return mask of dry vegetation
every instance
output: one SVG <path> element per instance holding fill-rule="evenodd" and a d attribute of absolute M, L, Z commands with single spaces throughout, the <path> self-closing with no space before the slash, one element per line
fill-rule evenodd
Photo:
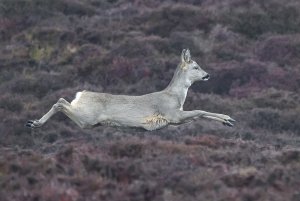
<path fill-rule="evenodd" d="M 187 200 L 293 200 L 300 200 L 300 65 L 300 3 L 296 0 L 226 0 L 222 1 L 206 0 L 201 1 L 191 0 L 181 2 L 170 0 L 163 3 L 157 0 L 141 1 L 109 0 L 0 0 L 0 196 L 0 200 L 70 201 L 93 200 L 146 200 L 182 201 Z M 195 84 L 189 92 L 185 109 L 199 109 L 228 114 L 238 121 L 235 128 L 227 128 L 214 122 L 201 120 L 175 128 L 170 127 L 154 132 L 139 132 L 103 127 L 83 131 L 63 115 L 58 114 L 41 129 L 37 130 L 26 129 L 23 124 L 29 119 L 41 117 L 61 96 L 71 101 L 77 91 L 84 89 L 102 92 L 137 95 L 160 90 L 167 86 L 178 62 L 181 49 L 190 48 L 194 58 L 212 77 L 208 82 Z"/>

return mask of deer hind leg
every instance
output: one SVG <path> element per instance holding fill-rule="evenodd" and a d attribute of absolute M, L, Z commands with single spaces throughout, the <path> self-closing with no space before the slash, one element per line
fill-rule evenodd
<path fill-rule="evenodd" d="M 41 119 L 37 120 L 29 120 L 26 124 L 26 126 L 32 128 L 36 128 L 40 127 L 48 121 L 52 116 L 58 112 L 62 112 L 63 113 L 76 123 L 78 126 L 83 127 L 85 126 L 81 123 L 80 119 L 72 107 L 71 104 L 64 99 L 62 98 L 60 98 L 57 103 L 52 106 L 52 107 Z"/>

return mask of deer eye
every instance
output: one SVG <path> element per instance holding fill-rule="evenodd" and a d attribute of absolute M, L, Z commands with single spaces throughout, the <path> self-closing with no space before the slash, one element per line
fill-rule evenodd
<path fill-rule="evenodd" d="M 199 70 L 199 67 L 198 66 L 194 66 L 193 69 L 195 70 Z"/>

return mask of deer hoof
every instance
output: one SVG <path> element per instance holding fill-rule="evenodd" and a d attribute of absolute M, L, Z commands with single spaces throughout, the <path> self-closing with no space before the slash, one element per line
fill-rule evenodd
<path fill-rule="evenodd" d="M 227 121 L 223 122 L 223 125 L 231 127 L 233 127 L 233 124 L 231 122 Z"/>
<path fill-rule="evenodd" d="M 233 123 L 237 121 L 231 118 L 227 119 L 227 121 L 231 123 Z"/>
<path fill-rule="evenodd" d="M 41 126 L 41 125 L 38 120 L 31 120 L 27 121 L 28 122 L 24 125 L 27 127 L 32 128 L 36 128 Z"/>

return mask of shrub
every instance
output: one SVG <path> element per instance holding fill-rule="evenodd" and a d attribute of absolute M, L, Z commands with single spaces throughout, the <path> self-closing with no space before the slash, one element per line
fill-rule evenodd
<path fill-rule="evenodd" d="M 250 88 L 254 88 L 258 89 L 260 87 L 264 87 L 265 85 L 264 81 L 262 77 L 266 76 L 267 72 L 266 64 L 253 60 L 247 60 L 243 62 L 230 61 L 214 64 L 213 68 L 208 70 L 212 76 L 209 81 L 201 84 L 201 87 L 197 87 L 198 90 L 206 93 L 211 92 L 222 95 L 229 94 L 236 96 L 241 95 L 238 93 L 234 93 L 237 91 L 233 91 L 237 88 L 241 88 L 243 93 L 245 93 L 240 96 L 245 96 L 250 91 L 244 90 L 244 87 Z"/>
<path fill-rule="evenodd" d="M 265 33 L 297 33 L 299 30 L 300 21 L 299 18 L 299 10 L 296 5 L 291 4 L 287 4 L 282 2 L 276 1 L 254 1 L 246 4 L 241 4 L 235 9 L 230 9 L 226 11 L 220 16 L 220 20 L 232 27 L 234 31 L 242 34 L 250 38 L 255 39 Z"/>
<path fill-rule="evenodd" d="M 298 135 L 299 135 L 300 125 L 300 118 L 299 116 L 300 108 L 296 108 L 291 111 L 289 110 L 285 112 L 284 113 L 282 119 L 282 131 L 291 131 Z"/>
<path fill-rule="evenodd" d="M 144 23 L 144 29 L 147 34 L 151 34 L 158 35 L 163 37 L 167 37 L 174 31 L 187 31 L 189 32 L 198 29 L 204 30 L 206 33 L 210 29 L 212 22 L 209 15 L 203 11 L 196 7 L 190 6 L 178 5 L 170 7 L 164 7 L 153 12 L 145 14 L 141 19 Z"/>
<path fill-rule="evenodd" d="M 97 173 L 104 178 L 115 180 L 121 182 L 131 182 L 135 179 L 138 179 L 142 170 L 139 164 L 127 164 L 126 161 L 106 161 L 95 159 L 90 158 L 86 155 L 82 162 L 87 172 L 95 172 Z"/>
<path fill-rule="evenodd" d="M 23 110 L 23 105 L 20 99 L 15 96 L 11 96 L 5 95 L 6 96 L 1 96 L 0 99 L 0 108 L 8 110 L 12 112 L 19 112 Z"/>
<path fill-rule="evenodd" d="M 128 143 L 125 142 L 121 143 L 117 143 L 112 145 L 109 149 L 110 154 L 115 157 L 120 157 L 120 158 L 124 157 L 135 158 L 140 158 L 143 154 L 144 149 L 144 145 L 139 143 Z"/>
<path fill-rule="evenodd" d="M 182 31 L 184 32 L 174 32 L 170 34 L 170 43 L 169 45 L 172 49 L 174 54 L 177 54 L 179 57 L 179 50 L 186 49 L 184 48 L 189 48 L 191 51 L 194 58 L 196 57 L 203 56 L 203 49 L 204 44 L 203 44 L 205 40 L 203 36 L 204 35 L 199 32 L 188 32 Z"/>
<path fill-rule="evenodd" d="M 253 128 L 262 128 L 272 130 L 277 130 L 277 131 L 281 129 L 280 120 L 280 112 L 277 110 L 266 108 L 262 108 L 264 109 L 255 109 L 252 111 L 251 112 L 251 119 L 249 125 Z"/>
<path fill-rule="evenodd" d="M 291 109 L 297 108 L 300 98 L 298 94 L 297 93 L 289 92 L 281 90 L 277 90 L 273 88 L 265 90 L 252 94 L 252 97 L 249 97 L 249 99 L 247 99 L 253 103 L 255 107 L 264 108 L 271 108 L 280 110 Z"/>
<path fill-rule="evenodd" d="M 11 82 L 9 87 L 13 92 L 21 94 L 33 94 L 40 98 L 46 95 L 48 92 L 59 89 L 64 88 L 70 84 L 71 83 L 67 80 L 71 77 L 67 78 L 62 76 L 54 75 L 50 75 L 46 73 L 39 73 L 41 74 L 37 74 L 34 76 L 29 75 L 21 78 L 16 79 Z"/>
<path fill-rule="evenodd" d="M 256 13 L 250 10 L 251 11 L 239 13 L 232 19 L 230 19 L 236 21 L 234 22 L 230 22 L 230 24 L 233 24 L 233 30 L 240 33 L 245 35 L 251 38 L 256 38 L 269 30 L 270 20 L 266 13 Z"/>
<path fill-rule="evenodd" d="M 130 58 L 141 57 L 148 57 L 154 55 L 155 55 L 156 52 L 152 45 L 148 42 L 144 40 L 138 40 L 128 39 L 126 40 L 125 40 L 117 47 L 112 50 L 111 53 L 113 55 L 121 56 Z"/>
<path fill-rule="evenodd" d="M 267 37 L 263 40 L 258 43 L 260 45 L 258 45 L 256 53 L 260 60 L 265 61 L 277 62 L 279 65 L 284 66 L 291 65 L 295 65 L 299 63 L 300 51 L 300 35 L 296 34 L 298 35 L 280 35 Z"/>
<path fill-rule="evenodd" d="M 96 12 L 91 6 L 81 3 L 78 1 L 74 1 L 62 0 L 64 1 L 56 0 L 3 0 L 0 9 L 0 13 L 4 16 L 21 16 L 23 17 L 33 15 L 35 16 L 46 17 L 52 16 L 54 11 L 59 11 L 67 15 L 75 14 L 76 15 L 90 15 Z"/>
<path fill-rule="evenodd" d="M 299 114 L 299 107 L 295 110 L 291 111 L 290 110 L 284 111 L 280 111 L 275 109 L 267 108 L 258 108 L 260 109 L 255 109 L 251 111 L 250 116 L 249 126 L 253 128 L 261 128 L 274 131 L 277 132 L 288 131 L 297 132 L 300 128 L 299 117 L 298 112 Z"/>
<path fill-rule="evenodd" d="M 58 137 L 58 135 L 54 133 L 50 133 L 50 134 L 45 135 L 43 139 L 45 142 L 50 143 L 55 143 L 53 142 L 57 141 Z"/>

